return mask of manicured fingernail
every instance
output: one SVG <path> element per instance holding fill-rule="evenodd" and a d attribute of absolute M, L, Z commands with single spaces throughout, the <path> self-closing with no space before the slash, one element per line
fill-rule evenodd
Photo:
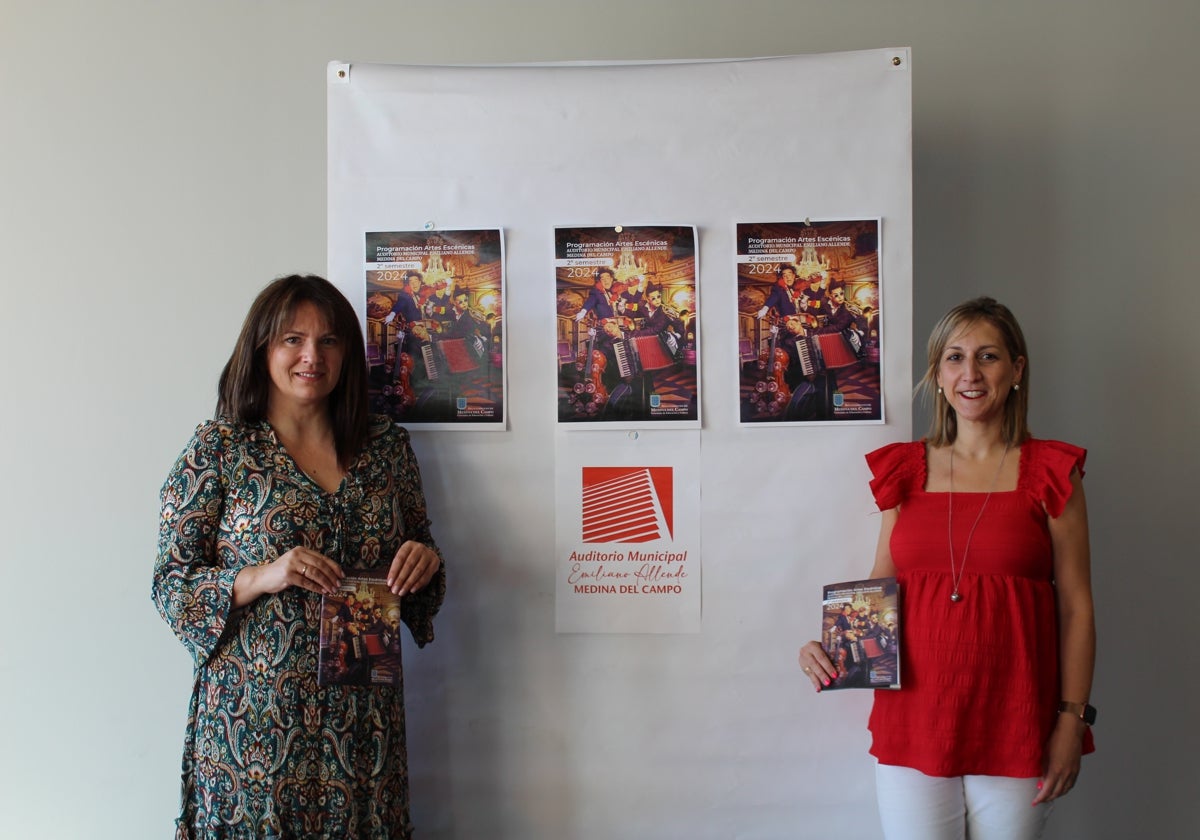
<path fill-rule="evenodd" d="M 1042 790 L 1043 786 L 1043 782 L 1039 781 L 1036 786 L 1036 787 L 1039 791 Z"/>
<path fill-rule="evenodd" d="M 829 686 L 830 684 L 830 680 L 827 678 L 823 680 L 823 682 L 825 686 Z"/>
<path fill-rule="evenodd" d="M 834 679 L 838 678 L 838 675 L 836 671 L 834 671 L 832 675 L 832 676 Z"/>

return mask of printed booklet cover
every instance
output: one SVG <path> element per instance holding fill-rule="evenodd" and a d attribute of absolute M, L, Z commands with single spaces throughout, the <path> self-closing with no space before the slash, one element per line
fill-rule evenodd
<path fill-rule="evenodd" d="M 374 570 L 351 570 L 334 594 L 322 596 L 319 641 L 318 685 L 380 685 L 399 686 L 401 677 L 401 598 L 390 591 L 386 584 L 386 569 Z"/>
<path fill-rule="evenodd" d="M 837 669 L 838 676 L 827 689 L 856 688 L 900 689 L 900 628 L 899 587 L 895 578 L 878 578 L 829 584 L 823 588 L 822 645 Z"/>

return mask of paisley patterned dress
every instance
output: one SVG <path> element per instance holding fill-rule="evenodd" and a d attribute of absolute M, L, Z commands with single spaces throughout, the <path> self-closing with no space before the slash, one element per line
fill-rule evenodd
<path fill-rule="evenodd" d="M 297 588 L 261 597 L 243 608 L 232 607 L 233 579 L 244 566 L 269 562 L 297 545 L 328 555 L 347 570 L 386 567 L 403 541 L 412 539 L 434 548 L 417 465 L 406 430 L 373 416 L 366 446 L 336 493 L 327 493 L 298 468 L 267 423 L 252 426 L 216 421 L 200 424 L 163 486 L 158 555 L 151 592 L 158 611 L 194 656 L 195 670 L 182 765 L 182 806 L 176 840 L 298 840 L 305 838 L 384 840 L 410 837 L 403 688 L 316 685 L 320 596 Z M 432 620 L 445 595 L 444 566 L 422 591 L 402 598 L 402 618 L 420 647 L 433 639 Z"/>

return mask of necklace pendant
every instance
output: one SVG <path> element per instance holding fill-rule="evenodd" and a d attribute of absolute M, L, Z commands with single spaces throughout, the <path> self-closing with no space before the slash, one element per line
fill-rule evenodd
<path fill-rule="evenodd" d="M 950 599 L 952 602 L 956 603 L 960 601 L 962 596 L 956 591 L 951 594 Z"/>

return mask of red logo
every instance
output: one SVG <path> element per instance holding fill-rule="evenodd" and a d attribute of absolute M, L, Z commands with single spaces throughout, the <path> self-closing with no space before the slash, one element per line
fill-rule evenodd
<path fill-rule="evenodd" d="M 582 467 L 582 541 L 589 543 L 638 543 L 671 538 L 673 531 L 673 467 Z"/>

